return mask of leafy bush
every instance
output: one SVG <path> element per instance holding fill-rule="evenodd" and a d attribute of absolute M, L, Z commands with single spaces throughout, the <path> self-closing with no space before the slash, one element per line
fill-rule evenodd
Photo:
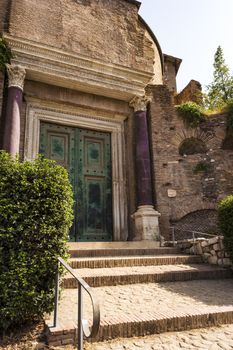
<path fill-rule="evenodd" d="M 224 235 L 224 241 L 226 249 L 230 255 L 232 262 L 233 260 L 233 195 L 230 195 L 220 203 L 218 210 L 220 227 L 223 235 Z"/>
<path fill-rule="evenodd" d="M 73 205 L 72 191 L 68 178 L 67 171 L 53 162 L 40 157 L 34 161 L 21 162 L 12 158 L 5 152 L 1 150 L 0 155 L 0 330 L 2 331 L 14 325 L 25 322 L 52 310 L 54 294 L 54 282 L 56 273 L 58 256 L 66 257 L 66 243 L 73 216 L 72 203 Z"/>
<path fill-rule="evenodd" d="M 178 114 L 182 119 L 186 127 L 196 128 L 204 118 L 205 116 L 204 111 L 203 113 L 203 108 L 194 102 L 193 102 L 189 101 L 191 102 L 186 102 L 182 104 L 177 107 L 178 113 Z"/>

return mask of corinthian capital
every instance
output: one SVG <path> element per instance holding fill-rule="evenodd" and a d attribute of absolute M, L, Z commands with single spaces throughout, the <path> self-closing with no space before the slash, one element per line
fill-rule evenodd
<path fill-rule="evenodd" d="M 146 111 L 147 107 L 147 104 L 151 101 L 151 97 L 145 95 L 143 96 L 136 96 L 130 101 L 129 105 L 134 108 L 134 110 L 135 112 L 140 111 Z"/>
<path fill-rule="evenodd" d="M 18 65 L 14 65 L 6 64 L 7 71 L 9 80 L 8 87 L 17 87 L 23 90 L 24 85 L 24 81 L 26 74 L 26 70 L 22 67 Z"/>

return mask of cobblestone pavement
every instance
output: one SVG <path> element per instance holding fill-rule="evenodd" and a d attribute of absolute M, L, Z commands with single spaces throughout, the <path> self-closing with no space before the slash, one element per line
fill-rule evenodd
<path fill-rule="evenodd" d="M 98 343 L 85 345 L 85 350 L 156 350 L 168 350 L 183 349 L 214 350 L 224 350 L 233 349 L 233 325 L 227 325 L 225 326 L 181 332 L 171 333 L 166 333 L 140 338 L 121 339 L 109 342 Z"/>
<path fill-rule="evenodd" d="M 101 323 L 126 320 L 128 321 L 142 317 L 146 319 L 151 317 L 158 318 L 162 315 L 171 316 L 205 312 L 213 312 L 233 310 L 233 299 L 232 295 L 233 287 L 233 280 L 198 280 L 194 281 L 157 283 L 140 284 L 94 288 L 94 292 L 98 298 L 100 304 L 101 318 Z M 70 289 L 62 291 L 62 301 L 59 307 L 59 316 L 62 324 L 73 322 L 77 320 L 77 289 Z M 89 299 L 85 300 L 85 310 L 87 318 L 91 307 Z"/>

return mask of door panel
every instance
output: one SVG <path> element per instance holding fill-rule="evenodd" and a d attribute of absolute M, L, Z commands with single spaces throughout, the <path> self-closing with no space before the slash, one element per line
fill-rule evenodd
<path fill-rule="evenodd" d="M 70 240 L 75 241 L 107 241 L 112 240 L 112 189 L 111 166 L 111 135 L 106 133 L 46 123 L 42 122 L 40 132 L 40 153 L 44 154 L 46 158 L 53 159 L 59 164 L 65 167 L 69 172 L 70 179 L 73 189 L 75 203 L 74 208 L 75 220 L 70 235 Z"/>
<path fill-rule="evenodd" d="M 78 129 L 79 139 L 79 168 L 83 170 L 79 174 L 79 181 L 80 187 L 84 190 L 79 194 L 82 196 L 80 202 L 78 199 L 79 212 L 85 211 L 81 216 L 85 219 L 80 221 L 79 220 L 78 235 L 78 240 L 89 241 L 87 240 L 95 241 L 112 240 L 112 200 L 107 207 L 108 197 L 107 192 L 111 190 L 112 185 L 111 176 L 111 143 L 110 134 L 89 130 Z"/>

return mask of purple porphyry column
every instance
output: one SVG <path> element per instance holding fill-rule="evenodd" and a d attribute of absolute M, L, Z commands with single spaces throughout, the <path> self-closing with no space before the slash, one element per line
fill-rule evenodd
<path fill-rule="evenodd" d="M 150 157 L 149 138 L 147 120 L 147 104 L 150 100 L 145 96 L 143 97 L 136 97 L 131 101 L 131 105 L 135 110 L 134 114 L 136 130 L 136 171 L 137 193 L 137 202 L 138 206 L 149 205 L 153 205 L 152 194 L 152 181 L 151 176 Z"/>
<path fill-rule="evenodd" d="M 20 66 L 14 65 L 7 65 L 8 81 L 9 79 L 8 88 L 8 96 L 6 110 L 6 120 L 5 125 L 3 145 L 3 149 L 10 153 L 13 157 L 14 156 L 19 153 L 20 135 L 20 113 L 22 102 L 24 81 L 26 73 L 25 69 Z"/>
<path fill-rule="evenodd" d="M 160 236 L 158 219 L 160 215 L 154 208 L 152 194 L 152 185 L 151 168 L 150 163 L 151 161 L 149 143 L 149 137 L 147 119 L 147 105 L 150 100 L 147 96 L 140 97 L 137 96 L 130 102 L 130 106 L 134 108 L 134 114 L 136 129 L 136 173 L 137 195 L 137 205 L 138 203 L 137 211 L 132 216 L 135 221 L 135 240 L 151 240 L 160 241 Z"/>
<path fill-rule="evenodd" d="M 148 137 L 147 116 L 147 111 L 136 111 L 134 115 L 135 119 L 136 129 L 136 167 L 137 189 L 137 201 L 138 206 L 147 205 L 153 205 L 152 196 L 152 184 L 151 177 L 150 158 L 149 141 Z"/>

